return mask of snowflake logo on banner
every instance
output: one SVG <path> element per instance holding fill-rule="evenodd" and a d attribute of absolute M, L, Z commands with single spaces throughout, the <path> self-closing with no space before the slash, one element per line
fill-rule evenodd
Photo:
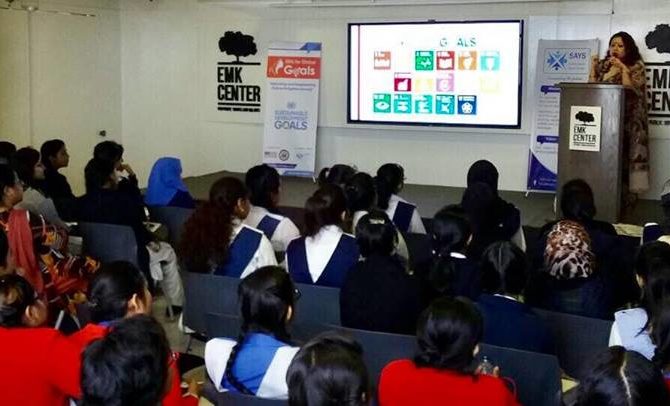
<path fill-rule="evenodd" d="M 546 62 L 552 69 L 556 71 L 561 70 L 566 68 L 567 62 L 567 55 L 562 52 L 554 52 L 549 54 L 549 56 Z"/>

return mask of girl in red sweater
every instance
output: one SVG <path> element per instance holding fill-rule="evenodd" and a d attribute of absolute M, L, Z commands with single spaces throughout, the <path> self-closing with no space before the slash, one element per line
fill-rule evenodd
<path fill-rule="evenodd" d="M 410 405 L 430 405 L 447 404 L 455 406 L 517 406 L 518 402 L 503 380 L 497 377 L 478 374 L 475 367 L 475 357 L 479 350 L 478 345 L 483 333 L 483 322 L 481 314 L 471 302 L 463 298 L 452 298 L 444 297 L 435 301 L 420 317 L 417 331 L 418 351 L 413 360 L 398 360 L 387 365 L 382 372 L 379 387 L 379 402 L 381 406 Z"/>
<path fill-rule="evenodd" d="M 80 393 L 79 387 L 80 365 L 80 349 L 55 329 L 41 327 L 47 319 L 47 309 L 45 304 L 39 299 L 35 290 L 23 277 L 14 274 L 0 275 L 0 405 L 67 405 L 69 398 L 78 398 Z M 7 251 L 6 246 L 0 246 L 0 258 L 5 257 Z"/>

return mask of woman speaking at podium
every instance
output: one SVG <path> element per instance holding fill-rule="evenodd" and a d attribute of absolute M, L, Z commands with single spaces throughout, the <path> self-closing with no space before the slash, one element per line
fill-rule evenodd
<path fill-rule="evenodd" d="M 611 37 L 607 54 L 604 59 L 600 60 L 597 55 L 593 55 L 589 82 L 622 84 L 631 91 L 626 92 L 624 126 L 622 182 L 623 212 L 630 212 L 636 201 L 638 194 L 646 191 L 649 186 L 648 115 L 646 97 L 646 71 L 639 50 L 632 37 L 627 32 L 618 32 Z"/>

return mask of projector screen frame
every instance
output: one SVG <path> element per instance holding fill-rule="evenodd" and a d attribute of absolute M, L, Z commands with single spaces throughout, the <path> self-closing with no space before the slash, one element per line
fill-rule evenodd
<path fill-rule="evenodd" d="M 520 130 L 522 127 L 523 89 L 524 69 L 523 62 L 524 50 L 525 20 L 521 19 L 472 20 L 435 20 L 431 19 L 422 21 L 395 21 L 373 22 L 348 22 L 347 27 L 347 111 L 347 125 L 353 125 L 371 126 L 378 125 L 381 127 L 393 126 L 400 127 L 444 127 L 478 129 L 497 129 Z M 517 111 L 516 124 L 481 124 L 459 123 L 438 123 L 403 121 L 363 120 L 353 120 L 351 116 L 352 78 L 352 72 L 351 68 L 352 58 L 351 52 L 352 30 L 352 26 L 377 25 L 417 25 L 440 24 L 481 24 L 484 23 L 517 23 L 519 27 L 519 60 L 517 96 Z"/>

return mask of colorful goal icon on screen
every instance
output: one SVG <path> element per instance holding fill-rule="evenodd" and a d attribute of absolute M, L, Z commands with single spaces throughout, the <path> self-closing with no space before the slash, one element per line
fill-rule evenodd
<path fill-rule="evenodd" d="M 387 93 L 374 93 L 373 96 L 373 113 L 391 113 L 391 94 Z"/>
<path fill-rule="evenodd" d="M 374 51 L 374 59 L 373 68 L 376 70 L 391 70 L 391 51 Z"/>
<path fill-rule="evenodd" d="M 455 114 L 455 99 L 454 95 L 447 95 L 437 94 L 435 97 L 435 113 L 439 115 L 451 115 Z"/>
<path fill-rule="evenodd" d="M 454 92 L 454 73 L 445 73 L 436 79 L 436 83 L 435 92 Z"/>
<path fill-rule="evenodd" d="M 473 95 L 463 95 L 457 97 L 458 105 L 458 114 L 463 115 L 477 115 L 477 96 Z"/>
<path fill-rule="evenodd" d="M 420 71 L 430 71 L 434 70 L 434 51 L 424 51 L 420 50 L 415 52 L 415 70 Z"/>
<path fill-rule="evenodd" d="M 415 112 L 418 114 L 433 114 L 433 95 L 420 95 L 416 97 L 414 102 Z"/>
<path fill-rule="evenodd" d="M 454 70 L 455 68 L 456 60 L 454 51 L 437 51 L 436 56 L 437 66 L 437 70 Z"/>
<path fill-rule="evenodd" d="M 480 69 L 483 71 L 496 71 L 500 70 L 500 51 L 483 51 L 480 55 Z"/>
<path fill-rule="evenodd" d="M 394 91 L 399 92 L 412 92 L 412 79 L 410 73 L 395 73 L 394 78 Z"/>
<path fill-rule="evenodd" d="M 460 51 L 458 55 L 458 70 L 477 70 L 477 51 Z"/>
<path fill-rule="evenodd" d="M 395 94 L 393 100 L 393 112 L 399 114 L 408 114 L 412 113 L 412 94 Z"/>

